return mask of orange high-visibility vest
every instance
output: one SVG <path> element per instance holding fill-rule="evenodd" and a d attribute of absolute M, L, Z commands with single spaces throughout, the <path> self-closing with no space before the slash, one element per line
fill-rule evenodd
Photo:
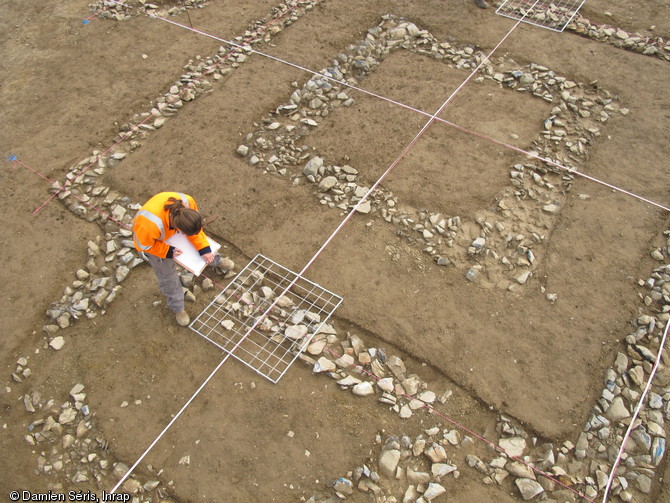
<path fill-rule="evenodd" d="M 133 237 L 135 246 L 138 251 L 152 254 L 165 259 L 171 247 L 164 242 L 178 231 L 170 227 L 169 210 L 164 210 L 163 207 L 170 197 L 183 201 L 184 207 L 192 209 L 197 211 L 197 205 L 193 197 L 182 193 L 174 192 L 163 192 L 154 196 L 143 205 L 136 215 L 133 221 Z M 186 237 L 195 247 L 199 251 L 210 246 L 203 229 L 198 234 Z"/>

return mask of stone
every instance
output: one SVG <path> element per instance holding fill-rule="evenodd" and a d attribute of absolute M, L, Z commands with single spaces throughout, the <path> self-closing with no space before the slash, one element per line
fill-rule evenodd
<path fill-rule="evenodd" d="M 58 350 L 62 349 L 65 343 L 64 338 L 61 336 L 56 336 L 50 341 L 49 346 L 53 349 L 58 351 Z"/>
<path fill-rule="evenodd" d="M 160 481 L 154 480 L 153 481 L 149 481 L 144 484 L 142 486 L 145 491 L 151 491 L 158 487 L 159 484 L 160 486 Z"/>
<path fill-rule="evenodd" d="M 412 376 L 402 381 L 402 387 L 407 395 L 413 396 L 417 393 L 420 386 L 421 382 L 419 378 L 415 376 Z"/>
<path fill-rule="evenodd" d="M 603 490 L 606 486 L 608 482 L 608 474 L 601 470 L 596 470 L 595 475 L 596 475 L 597 485 L 599 491 Z"/>
<path fill-rule="evenodd" d="M 417 398 L 423 402 L 430 404 L 434 403 L 436 399 L 436 396 L 434 392 L 430 391 L 424 391 L 417 396 Z"/>
<path fill-rule="evenodd" d="M 534 83 L 535 79 L 532 74 L 527 73 L 523 73 L 520 78 L 519 81 L 523 86 L 528 86 Z"/>
<path fill-rule="evenodd" d="M 406 490 L 403 496 L 402 503 L 414 503 L 420 500 L 420 494 L 417 489 L 415 485 L 409 485 Z"/>
<path fill-rule="evenodd" d="M 481 237 L 479 237 L 472 241 L 471 246 L 478 250 L 483 248 L 485 246 L 486 242 L 485 238 Z"/>
<path fill-rule="evenodd" d="M 389 393 L 394 391 L 394 389 L 393 378 L 389 377 L 388 377 L 380 379 L 376 381 L 378 386 L 381 390 Z"/>
<path fill-rule="evenodd" d="M 575 447 L 576 450 L 584 450 L 588 449 L 589 444 L 588 443 L 588 437 L 586 433 L 582 432 L 578 438 L 578 440 Z M 530 478 L 534 478 L 532 477 L 527 477 Z"/>
<path fill-rule="evenodd" d="M 653 409 L 661 409 L 663 405 L 663 399 L 659 394 L 652 392 L 649 395 L 649 407 Z"/>
<path fill-rule="evenodd" d="M 77 410 L 69 407 L 62 411 L 59 417 L 58 422 L 61 424 L 68 424 L 75 420 L 77 414 Z"/>
<path fill-rule="evenodd" d="M 309 160 L 306 164 L 303 169 L 303 174 L 307 176 L 316 176 L 319 172 L 319 170 L 323 167 L 324 163 L 323 158 L 316 156 Z"/>
<path fill-rule="evenodd" d="M 357 396 L 369 396 L 375 394 L 374 389 L 372 384 L 368 381 L 364 381 L 356 385 L 352 388 L 352 392 Z"/>
<path fill-rule="evenodd" d="M 436 483 L 430 483 L 427 488 L 423 495 L 423 498 L 428 501 L 431 501 L 441 495 L 446 493 L 446 489 L 440 484 Z"/>
<path fill-rule="evenodd" d="M 447 459 L 447 455 L 444 447 L 437 443 L 432 443 L 429 447 L 425 449 L 424 453 L 432 463 L 441 463 Z"/>
<path fill-rule="evenodd" d="M 635 481 L 638 488 L 642 493 L 649 494 L 651 491 L 652 483 L 652 479 L 648 476 L 644 474 L 639 474 Z"/>
<path fill-rule="evenodd" d="M 142 489 L 142 485 L 137 479 L 130 478 L 125 481 L 121 487 L 122 492 L 128 494 L 137 494 Z"/>
<path fill-rule="evenodd" d="M 665 259 L 662 253 L 659 249 L 656 249 L 651 252 L 651 257 L 658 261 L 663 262 Z"/>
<path fill-rule="evenodd" d="M 403 379 L 405 374 L 406 370 L 404 363 L 398 356 L 392 355 L 387 360 L 387 365 L 389 369 L 394 376 L 399 379 Z"/>
<path fill-rule="evenodd" d="M 78 383 L 70 390 L 70 395 L 74 397 L 74 396 L 79 394 L 83 391 L 85 387 L 84 384 Z"/>
<path fill-rule="evenodd" d="M 34 413 L 35 411 L 30 395 L 26 394 L 24 397 L 23 401 L 24 403 L 24 407 L 27 412 Z"/>
<path fill-rule="evenodd" d="M 515 483 L 523 499 L 527 501 L 544 492 L 544 490 L 540 484 L 534 480 L 524 478 L 520 478 L 515 481 Z"/>
<path fill-rule="evenodd" d="M 227 272 L 233 270 L 234 266 L 235 266 L 234 261 L 227 257 L 221 257 L 220 261 L 219 262 L 216 266 L 217 268 L 223 272 Z"/>
<path fill-rule="evenodd" d="M 452 390 L 445 390 L 440 396 L 438 399 L 438 400 L 441 404 L 445 404 L 447 400 L 451 397 L 453 393 Z"/>
<path fill-rule="evenodd" d="M 445 440 L 451 445 L 455 446 L 459 444 L 461 439 L 461 436 L 459 431 L 454 429 L 447 432 L 443 435 Z"/>
<path fill-rule="evenodd" d="M 431 475 L 429 473 L 417 471 L 414 470 L 410 467 L 408 467 L 406 473 L 408 481 L 412 484 L 425 484 L 429 483 L 431 479 Z"/>
<path fill-rule="evenodd" d="M 366 200 L 360 204 L 356 210 L 357 213 L 366 214 L 370 213 L 371 209 L 371 204 L 369 200 Z"/>
<path fill-rule="evenodd" d="M 213 281 L 209 278 L 205 278 L 202 282 L 202 283 L 201 287 L 204 292 L 207 292 L 213 290 L 214 286 L 214 285 Z"/>
<path fill-rule="evenodd" d="M 334 176 L 327 176 L 322 179 L 319 183 L 318 188 L 320 192 L 327 192 L 337 185 L 338 179 Z"/>
<path fill-rule="evenodd" d="M 622 397 L 618 396 L 613 399 L 610 405 L 605 414 L 606 418 L 612 421 L 618 421 L 630 417 L 630 413 L 625 405 Z"/>
<path fill-rule="evenodd" d="M 354 367 L 355 365 L 355 361 L 353 356 L 348 354 L 345 354 L 335 360 L 336 365 L 344 369 L 350 369 Z"/>
<path fill-rule="evenodd" d="M 353 484 L 350 479 L 343 478 L 339 478 L 335 483 L 333 487 L 335 491 L 344 495 L 349 495 L 353 494 L 354 488 Z"/>
<path fill-rule="evenodd" d="M 505 468 L 510 474 L 518 478 L 524 478 L 534 480 L 536 479 L 534 471 L 530 467 L 523 463 L 516 461 L 514 461 L 506 464 Z"/>
<path fill-rule="evenodd" d="M 526 448 L 526 440 L 521 437 L 512 437 L 508 438 L 501 438 L 498 445 L 504 450 L 504 452 L 510 456 L 518 457 L 522 456 Z"/>
<path fill-rule="evenodd" d="M 328 342 L 324 339 L 320 339 L 322 340 L 317 340 L 310 343 L 307 349 L 307 352 L 312 355 L 316 356 L 320 355 L 323 351 L 327 343 Z"/>
<path fill-rule="evenodd" d="M 642 428 L 638 428 L 631 433 L 630 437 L 641 450 L 643 452 L 647 452 L 651 449 L 652 443 L 652 439 L 650 435 Z"/>
<path fill-rule="evenodd" d="M 444 463 L 433 463 L 431 467 L 431 472 L 434 477 L 439 480 L 440 478 L 449 474 L 457 470 L 457 467 Z"/>
<path fill-rule="evenodd" d="M 325 357 L 321 357 L 313 367 L 313 373 L 333 372 L 338 369 L 334 362 Z"/>
<path fill-rule="evenodd" d="M 409 407 L 413 410 L 417 410 L 426 406 L 424 403 L 417 399 L 411 399 L 409 403 Z"/>
<path fill-rule="evenodd" d="M 290 322 L 294 325 L 298 325 L 302 323 L 304 321 L 306 312 L 305 310 L 301 309 L 302 310 L 297 310 L 293 313 L 292 314 L 290 318 Z"/>
<path fill-rule="evenodd" d="M 292 325 L 285 328 L 285 336 L 290 339 L 294 340 L 298 340 L 303 338 L 308 332 L 308 327 L 304 325 Z"/>
<path fill-rule="evenodd" d="M 470 467 L 475 468 L 480 472 L 484 474 L 488 474 L 489 472 L 487 465 L 478 457 L 473 455 L 466 455 L 466 461 Z"/>
<path fill-rule="evenodd" d="M 664 438 L 658 437 L 654 439 L 651 448 L 652 464 L 655 466 L 659 466 L 660 463 L 664 456 L 666 448 L 666 439 Z"/>
<path fill-rule="evenodd" d="M 115 205 L 112 210 L 112 218 L 117 221 L 120 222 L 122 221 L 127 212 L 126 208 L 120 205 Z"/>
<path fill-rule="evenodd" d="M 406 419 L 407 419 L 413 415 L 413 414 L 412 410 L 408 404 L 404 404 L 400 409 L 399 414 L 401 418 Z"/>
<path fill-rule="evenodd" d="M 520 274 L 520 275 L 516 277 L 516 281 L 520 284 L 525 284 L 529 278 L 532 274 L 532 272 L 530 271 L 525 271 Z"/>
<path fill-rule="evenodd" d="M 353 376 L 348 376 L 346 377 L 337 381 L 337 385 L 347 388 L 354 386 L 358 384 L 361 384 L 361 380 Z"/>
<path fill-rule="evenodd" d="M 426 444 L 426 441 L 422 438 L 418 438 L 414 443 L 412 447 L 412 454 L 416 457 L 420 456 L 424 452 Z"/>
<path fill-rule="evenodd" d="M 628 357 L 624 354 L 620 352 L 618 352 L 615 362 L 615 367 L 616 371 L 620 374 L 624 372 L 628 367 L 629 362 Z"/>
<path fill-rule="evenodd" d="M 72 477 L 71 481 L 76 484 L 88 481 L 88 477 L 84 471 L 77 471 L 75 475 Z"/>
<path fill-rule="evenodd" d="M 118 479 L 122 478 L 128 471 L 129 470 L 128 466 L 121 462 L 118 462 L 114 464 L 112 472 L 113 477 L 117 478 Z"/>
<path fill-rule="evenodd" d="M 662 426 L 655 422 L 651 421 L 648 424 L 649 433 L 657 437 L 665 437 L 666 435 L 664 430 Z M 651 410 L 650 415 L 651 417 L 651 412 L 654 412 L 652 411 Z"/>
<path fill-rule="evenodd" d="M 73 309 L 77 310 L 78 311 L 85 311 L 88 309 L 89 303 L 89 299 L 87 298 L 83 298 L 72 305 Z"/>
<path fill-rule="evenodd" d="M 559 213 L 560 209 L 560 208 L 558 204 L 548 204 L 543 206 L 543 211 L 550 214 L 555 215 Z"/>
<path fill-rule="evenodd" d="M 645 385 L 644 378 L 644 370 L 640 364 L 631 368 L 628 372 L 629 376 L 632 380 L 638 387 L 642 387 Z"/>
<path fill-rule="evenodd" d="M 401 454 L 400 450 L 394 449 L 383 450 L 380 455 L 378 463 L 379 471 L 381 475 L 391 479 L 395 478 L 396 470 L 398 466 L 400 460 Z"/>

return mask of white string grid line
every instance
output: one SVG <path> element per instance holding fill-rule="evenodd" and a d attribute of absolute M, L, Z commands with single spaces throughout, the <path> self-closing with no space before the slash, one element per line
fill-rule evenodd
<path fill-rule="evenodd" d="M 648 380 L 643 392 L 639 400 L 634 413 L 630 420 L 629 426 L 623 438 L 621 445 L 609 476 L 603 497 L 603 503 L 607 502 L 609 492 L 627 444 L 630 435 L 636 422 L 647 395 L 650 389 L 657 370 L 662 358 L 670 324 L 670 319 L 666 324 L 663 336 L 660 345 L 658 353 Z"/>
<path fill-rule="evenodd" d="M 351 218 L 368 197 L 401 160 L 424 133 L 455 95 L 476 73 L 511 34 L 522 21 L 519 20 L 471 73 L 430 118 L 409 144 L 361 199 L 350 211 L 330 236 L 298 274 L 262 315 L 255 320 L 247 333 L 252 332 L 273 309 L 281 298 L 285 295 L 304 274 L 316 259 Z M 143 453 L 122 477 L 109 494 L 114 494 L 122 484 L 192 402 L 221 367 L 242 343 L 245 338 L 241 338 L 226 355 L 189 399 Z"/>
<path fill-rule="evenodd" d="M 250 329 L 259 314 L 265 312 L 272 300 L 294 278 L 298 278 L 296 273 L 259 254 L 255 257 L 205 309 L 191 324 L 190 328 L 226 352 L 239 341 L 244 339 L 232 356 L 272 382 L 277 383 L 341 303 L 343 299 L 322 287 L 304 278 L 300 278 L 282 301 L 283 306 L 272 311 L 260 325 L 259 329 Z M 301 327 L 290 332 L 297 337 L 292 338 L 287 335 L 290 326 Z M 223 322 L 235 324 L 230 328 L 224 328 Z"/>
<path fill-rule="evenodd" d="M 545 163 L 559 169 L 607 187 L 615 191 L 634 198 L 663 210 L 670 212 L 670 207 L 654 201 L 638 194 L 579 171 L 577 169 L 565 166 L 551 159 L 532 152 L 527 151 L 504 142 L 470 130 L 455 123 L 439 117 L 434 117 L 428 112 L 362 88 L 332 77 L 323 72 L 318 72 L 305 67 L 254 49 L 249 46 L 244 46 L 219 37 L 156 15 L 150 15 L 151 18 L 157 19 L 179 27 L 230 45 L 240 50 L 258 55 L 330 81 L 419 114 L 485 140 Z"/>
<path fill-rule="evenodd" d="M 496 9 L 496 14 L 513 19 L 523 19 L 523 22 L 544 28 L 559 32 L 563 32 L 585 2 L 585 0 L 541 0 L 532 4 L 532 0 L 506 0 Z"/>

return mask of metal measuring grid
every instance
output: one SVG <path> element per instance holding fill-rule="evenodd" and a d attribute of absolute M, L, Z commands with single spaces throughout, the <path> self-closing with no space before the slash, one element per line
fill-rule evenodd
<path fill-rule="evenodd" d="M 276 384 L 341 303 L 342 298 L 260 254 L 255 257 L 205 309 L 191 324 L 190 328 L 235 358 Z M 277 304 L 265 318 L 256 323 L 276 300 Z M 291 289 L 277 299 L 292 284 Z"/>
<path fill-rule="evenodd" d="M 574 17 L 586 0 L 506 0 L 497 8 L 496 13 L 500 15 L 559 32 L 563 32 L 565 28 Z"/>

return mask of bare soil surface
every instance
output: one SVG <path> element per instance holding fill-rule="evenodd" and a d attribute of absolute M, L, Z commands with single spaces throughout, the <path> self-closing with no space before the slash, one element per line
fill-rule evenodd
<path fill-rule="evenodd" d="M 50 447 L 25 445 L 24 438 L 34 417 L 24 409 L 23 396 L 35 390 L 60 407 L 75 384 L 83 383 L 96 428 L 116 460 L 132 465 L 219 362 L 223 353 L 189 329 L 177 327 L 146 264 L 133 269 L 114 302 L 95 318 L 79 320 L 58 333 L 67 341 L 60 351 L 49 349 L 45 314 L 87 261 L 87 242 L 103 234 L 99 226 L 76 217 L 49 189 L 82 159 L 110 147 L 132 115 L 150 111 L 155 99 L 170 88 L 190 62 L 213 55 L 223 43 L 138 14 L 125 21 L 91 18 L 87 0 L 22 2 L 7 0 L 0 7 L 1 154 L 19 158 L 1 167 L 3 229 L 0 352 L 2 356 L 0 500 L 13 489 L 46 490 L 56 482 L 66 489 L 111 489 L 92 480 L 78 484 L 56 474 L 47 476 L 37 470 L 38 457 Z M 437 394 L 451 388 L 454 396 L 438 407 L 442 413 L 485 438 L 495 433 L 496 413 L 512 418 L 539 441 L 575 443 L 601 391 L 605 376 L 642 306 L 639 283 L 658 265 L 649 252 L 664 245 L 670 217 L 662 210 L 577 176 L 559 214 L 546 227 L 530 280 L 510 291 L 504 277 L 493 273 L 481 282 L 467 282 L 463 266 L 439 267 L 417 244 L 397 235 L 397 228 L 375 215 L 355 215 L 309 269 L 306 277 L 345 298 L 332 321 L 343 339 L 348 331 L 398 357 Z M 415 436 L 434 425 L 450 426 L 442 417 L 418 413 L 406 421 L 375 400 L 340 391 L 334 381 L 297 362 L 276 386 L 231 358 L 137 469 L 148 480 L 160 480 L 174 501 L 298 501 L 320 492 L 377 453 L 376 434 Z M 259 252 L 299 272 L 340 223 L 346 212 L 319 204 L 314 185 L 264 173 L 235 152 L 250 134 L 311 75 L 256 54 L 183 109 L 103 178 L 106 186 L 140 205 L 157 191 L 176 190 L 194 195 L 204 213 L 220 216 L 208 229 L 240 269 Z M 519 25 L 491 59 L 502 65 L 537 63 L 577 83 L 594 83 L 616 96 L 629 113 L 612 116 L 591 146 L 580 171 L 665 205 L 670 201 L 669 63 L 575 35 Z M 389 14 L 406 18 L 441 41 L 491 50 L 515 24 L 466 0 L 364 1 L 326 0 L 257 49 L 318 72 Z M 459 216 L 470 222 L 486 212 L 496 212 L 497 198 L 509 185 L 509 167 L 526 159 L 513 150 L 441 123 L 433 124 L 383 182 L 403 206 Z M 359 171 L 359 182 L 370 187 L 403 151 L 428 120 L 422 115 L 352 90 L 353 105 L 332 111 L 303 141 L 329 164 L 350 165 Z M 468 81 L 440 117 L 487 137 L 528 150 L 554 104 L 483 81 Z M 359 86 L 433 114 L 469 73 L 400 49 L 390 55 Z M 588 0 L 580 13 L 590 21 L 652 36 L 670 37 L 669 1 Z M 272 0 L 212 0 L 204 7 L 171 18 L 230 41 L 277 5 Z M 521 501 L 514 485 L 489 485 L 460 458 L 461 475 L 444 498 L 454 502 Z M 650 492 L 638 502 L 670 501 L 666 459 Z M 18 383 L 11 378 L 18 358 L 25 357 L 33 374 Z M 211 299 L 204 294 L 187 307 L 193 318 Z M 350 501 L 372 501 L 370 494 L 354 493 Z M 471 241 L 479 235 L 475 224 L 465 229 Z M 474 451 L 485 454 L 488 446 L 479 442 Z"/>

